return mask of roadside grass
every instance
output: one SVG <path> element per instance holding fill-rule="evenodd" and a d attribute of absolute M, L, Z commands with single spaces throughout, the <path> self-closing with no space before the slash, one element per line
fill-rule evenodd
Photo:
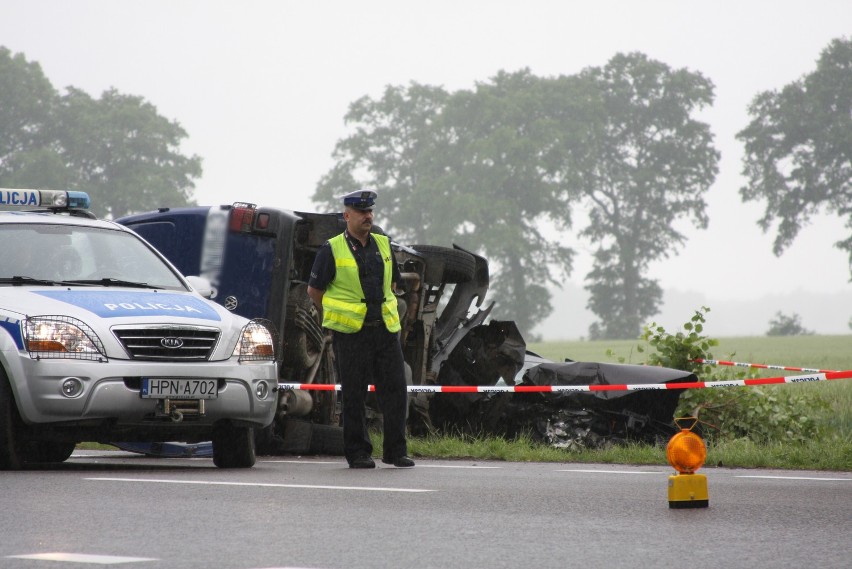
<path fill-rule="evenodd" d="M 601 449 L 586 449 L 572 450 L 549 447 L 525 437 L 514 440 L 507 440 L 491 437 L 460 437 L 449 435 L 433 435 L 425 437 L 409 439 L 409 452 L 413 457 L 520 462 L 546 462 L 650 465 L 668 466 L 664 447 L 645 444 L 612 445 Z M 758 444 L 746 439 L 707 443 L 706 467 L 798 469 L 807 470 L 852 471 L 852 440 L 840 438 L 812 443 L 780 443 Z M 375 433 L 373 437 L 374 448 L 381 449 L 382 434 Z"/>

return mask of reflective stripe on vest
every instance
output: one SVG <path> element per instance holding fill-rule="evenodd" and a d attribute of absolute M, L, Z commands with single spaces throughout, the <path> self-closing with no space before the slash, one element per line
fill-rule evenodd
<path fill-rule="evenodd" d="M 329 285 L 323 296 L 323 327 L 346 333 L 358 332 L 363 326 L 367 310 L 367 304 L 363 302 L 364 296 L 359 277 L 357 264 L 343 233 L 329 240 L 335 264 L 336 274 L 334 279 Z M 393 294 L 391 286 L 393 257 L 391 251 L 389 241 L 386 236 L 374 234 L 384 266 L 382 317 L 386 327 L 391 332 L 398 332 L 401 328 L 396 298 Z"/>

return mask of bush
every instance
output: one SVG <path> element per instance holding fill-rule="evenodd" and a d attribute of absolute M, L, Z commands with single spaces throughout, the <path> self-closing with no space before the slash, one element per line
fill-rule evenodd
<path fill-rule="evenodd" d="M 780 311 L 776 313 L 776 318 L 769 322 L 770 327 L 766 334 L 768 336 L 785 336 L 808 335 L 812 335 L 813 331 L 806 330 L 801 324 L 799 315 L 794 313 L 792 316 L 783 315 Z"/>
<path fill-rule="evenodd" d="M 805 441 L 818 435 L 816 422 L 809 414 L 810 410 L 827 407 L 827 403 L 814 393 L 785 386 L 715 388 L 685 390 L 681 395 L 675 417 L 693 416 L 698 418 L 703 435 L 726 440 L 744 438 L 761 443 L 781 441 Z M 731 368 L 724 370 L 694 361 L 715 359 L 709 349 L 718 345 L 718 341 L 702 335 L 706 315 L 711 309 L 702 306 L 683 327 L 683 331 L 672 335 L 655 323 L 645 326 L 641 337 L 654 351 L 649 353 L 646 363 L 692 372 L 704 381 L 739 379 L 756 376 L 757 372 Z M 639 345 L 637 351 L 644 352 L 646 347 Z M 725 359 L 733 359 L 733 353 Z"/>

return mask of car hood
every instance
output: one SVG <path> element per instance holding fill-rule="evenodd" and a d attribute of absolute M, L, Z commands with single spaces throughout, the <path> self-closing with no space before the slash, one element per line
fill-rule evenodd
<path fill-rule="evenodd" d="M 222 307 L 206 300 L 194 292 L 154 290 L 112 287 L 108 288 L 78 287 L 1 287 L 0 292 L 0 308 L 6 315 L 6 323 L 14 324 L 12 315 L 16 313 L 19 317 L 50 316 L 68 317 L 81 321 L 91 328 L 103 342 L 109 357 L 125 357 L 125 352 L 118 344 L 111 330 L 116 326 L 166 326 L 170 327 L 193 326 L 212 327 L 220 330 L 220 339 L 213 359 L 223 359 L 229 357 L 228 346 L 232 349 L 237 340 L 237 335 L 248 320 L 230 313 Z"/>
<path fill-rule="evenodd" d="M 28 315 L 49 314 L 58 314 L 72 316 L 86 320 L 101 319 L 123 323 L 127 320 L 150 319 L 178 319 L 210 324 L 221 322 L 223 318 L 218 306 L 191 292 L 152 290 L 143 290 L 132 288 L 108 288 L 6 287 L 0 290 L 0 305 L 8 309 L 14 307 L 15 311 Z"/>

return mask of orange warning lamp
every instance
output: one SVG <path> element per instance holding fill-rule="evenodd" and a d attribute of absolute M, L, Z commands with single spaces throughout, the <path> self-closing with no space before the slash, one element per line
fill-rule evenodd
<path fill-rule="evenodd" d="M 681 428 L 680 432 L 674 435 L 667 445 L 666 454 L 668 461 L 679 473 L 669 477 L 668 488 L 669 508 L 696 508 L 707 507 L 709 503 L 706 476 L 694 473 L 704 464 L 706 457 L 706 450 L 703 439 L 692 431 L 698 420 L 694 417 L 674 419 L 676 425 Z M 680 422 L 692 421 L 689 427 L 684 427 Z"/>

